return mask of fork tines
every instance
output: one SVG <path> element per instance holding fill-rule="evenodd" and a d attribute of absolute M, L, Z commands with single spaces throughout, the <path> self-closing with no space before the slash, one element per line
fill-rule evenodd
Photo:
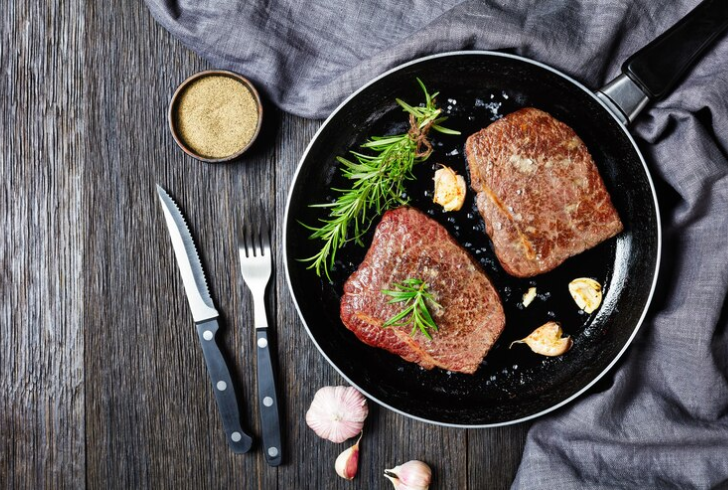
<path fill-rule="evenodd" d="M 238 247 L 245 251 L 245 257 L 252 257 L 265 256 L 270 253 L 270 230 L 267 220 L 258 220 L 258 226 L 253 227 L 251 226 L 245 226 L 239 216 L 237 216 L 237 225 Z"/>

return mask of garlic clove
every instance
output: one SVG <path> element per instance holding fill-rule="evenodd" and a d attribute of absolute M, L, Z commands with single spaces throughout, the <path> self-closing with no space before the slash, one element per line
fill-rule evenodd
<path fill-rule="evenodd" d="M 587 313 L 591 313 L 597 310 L 601 304 L 602 300 L 602 286 L 596 281 L 590 278 L 577 278 L 570 282 L 568 286 L 571 295 L 578 307 Z"/>
<path fill-rule="evenodd" d="M 573 343 L 571 337 L 562 337 L 563 332 L 559 324 L 555 322 L 549 322 L 534 330 L 530 335 L 523 339 L 512 342 L 509 348 L 518 343 L 524 343 L 528 345 L 534 353 L 552 357 L 562 355 L 570 349 Z"/>
<path fill-rule="evenodd" d="M 432 472 L 430 467 L 424 462 L 417 460 L 413 460 L 407 462 L 392 469 L 388 469 L 384 471 L 384 476 L 393 483 L 395 490 L 428 490 L 432 477 Z"/>
<path fill-rule="evenodd" d="M 435 172 L 434 179 L 435 184 L 433 202 L 442 206 L 445 211 L 455 211 L 460 210 L 464 202 L 466 194 L 466 184 L 464 178 L 447 166 L 442 165 L 440 169 Z"/>
<path fill-rule="evenodd" d="M 362 431 L 363 425 L 368 413 L 366 398 L 357 390 L 351 387 L 339 386 L 327 386 L 317 391 L 309 409 L 306 414 L 306 421 L 309 427 L 318 435 L 333 442 L 339 443 L 357 435 Z"/>
<path fill-rule="evenodd" d="M 533 301 L 536 298 L 537 294 L 537 288 L 535 287 L 530 287 L 527 291 L 527 292 L 523 294 L 522 299 L 522 303 L 524 307 L 528 307 Z"/>
<path fill-rule="evenodd" d="M 335 462 L 335 470 L 339 476 L 348 480 L 352 480 L 356 475 L 358 470 L 359 450 L 359 444 L 364 432 L 362 432 L 359 437 L 356 443 L 351 447 L 342 452 L 337 458 Z"/>

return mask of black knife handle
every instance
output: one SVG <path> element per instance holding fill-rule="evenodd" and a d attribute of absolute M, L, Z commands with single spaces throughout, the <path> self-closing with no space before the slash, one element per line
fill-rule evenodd
<path fill-rule="evenodd" d="M 237 399 L 228 367 L 215 339 L 219 326 L 216 318 L 196 324 L 209 375 L 211 379 L 227 442 L 234 453 L 245 453 L 249 451 L 252 445 L 252 438 L 242 430 L 240 419 L 240 413 Z"/>
<path fill-rule="evenodd" d="M 256 329 L 256 337 L 258 392 L 259 405 L 262 428 L 262 444 L 267 463 L 271 466 L 277 466 L 281 464 L 282 454 L 280 420 L 273 363 L 270 346 L 268 339 L 267 328 Z"/>

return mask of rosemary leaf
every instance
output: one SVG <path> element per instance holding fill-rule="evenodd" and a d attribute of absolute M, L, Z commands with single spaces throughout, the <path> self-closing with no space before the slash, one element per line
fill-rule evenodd
<path fill-rule="evenodd" d="M 387 327 L 394 326 L 398 327 L 403 326 L 412 326 L 411 335 L 415 335 L 418 330 L 428 339 L 432 340 L 429 330 L 438 331 L 437 325 L 430 313 L 428 307 L 428 302 L 433 306 L 439 308 L 441 307 L 434 299 L 431 293 L 427 291 L 429 285 L 420 279 L 409 278 L 398 284 L 393 285 L 394 289 L 380 291 L 384 294 L 393 298 L 387 304 L 398 303 L 404 303 L 404 309 L 400 312 L 385 322 L 382 326 Z"/>

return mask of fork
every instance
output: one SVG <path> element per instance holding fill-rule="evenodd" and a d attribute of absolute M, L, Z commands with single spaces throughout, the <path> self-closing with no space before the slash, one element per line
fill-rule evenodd
<path fill-rule="evenodd" d="M 273 364 L 268 337 L 268 326 L 265 303 L 265 294 L 272 270 L 272 263 L 269 226 L 265 220 L 261 220 L 260 227 L 253 229 L 248 226 L 244 226 L 238 216 L 238 251 L 242 275 L 245 283 L 252 295 L 254 306 L 254 325 L 256 332 L 257 376 L 258 397 L 265 459 L 270 466 L 277 466 L 281 464 L 282 457 L 280 421 Z"/>

